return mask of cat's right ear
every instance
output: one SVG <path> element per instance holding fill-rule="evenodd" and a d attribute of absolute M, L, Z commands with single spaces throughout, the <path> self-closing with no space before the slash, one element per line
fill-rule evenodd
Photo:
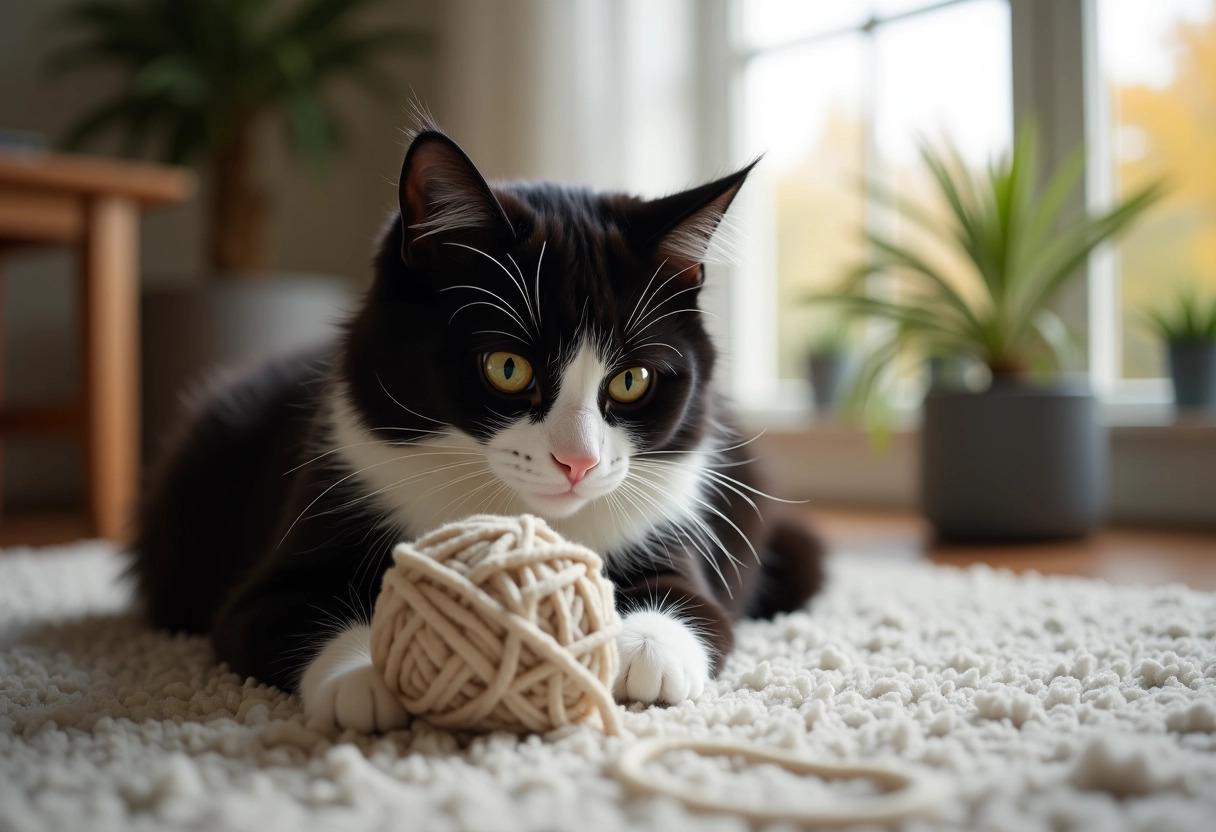
<path fill-rule="evenodd" d="M 406 153 L 399 180 L 399 203 L 402 227 L 402 258 L 408 265 L 439 256 L 443 243 L 484 240 L 488 236 L 509 239 L 513 234 L 511 223 L 484 178 L 461 148 L 444 134 L 428 128 L 415 137 Z"/>

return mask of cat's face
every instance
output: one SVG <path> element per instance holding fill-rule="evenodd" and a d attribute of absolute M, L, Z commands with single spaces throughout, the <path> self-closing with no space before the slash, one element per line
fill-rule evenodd
<path fill-rule="evenodd" d="M 349 430 L 337 442 L 364 446 L 348 458 L 410 525 L 426 527 L 480 511 L 529 511 L 572 528 L 590 525 L 646 528 L 699 493 L 701 457 L 711 430 L 708 395 L 715 357 L 697 305 L 705 249 L 747 170 L 695 190 L 652 202 L 549 185 L 488 186 L 460 150 L 443 135 L 427 131 L 414 140 L 401 173 L 401 218 L 388 227 L 377 260 L 377 279 L 365 306 L 350 328 L 344 368 L 352 416 L 368 437 Z M 585 542 L 612 545 L 612 536 L 584 530 Z M 617 545 L 631 541 L 626 527 Z"/>

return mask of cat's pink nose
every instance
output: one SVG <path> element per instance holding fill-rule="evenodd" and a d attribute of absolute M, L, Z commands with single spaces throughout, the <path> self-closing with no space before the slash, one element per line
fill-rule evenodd
<path fill-rule="evenodd" d="M 586 456 L 574 454 L 552 454 L 553 459 L 562 470 L 572 487 L 582 480 L 592 468 L 598 464 L 598 457 Z"/>

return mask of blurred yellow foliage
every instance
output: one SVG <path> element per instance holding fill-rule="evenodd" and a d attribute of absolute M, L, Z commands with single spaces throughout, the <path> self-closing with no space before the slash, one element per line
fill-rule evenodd
<path fill-rule="evenodd" d="M 1159 376 L 1163 373 L 1159 346 L 1140 318 L 1140 310 L 1147 305 L 1158 305 L 1184 283 L 1196 282 L 1216 293 L 1216 0 L 1213 9 L 1206 23 L 1178 22 L 1166 42 L 1151 47 L 1166 50 L 1176 59 L 1173 81 L 1163 87 L 1131 85 L 1112 88 L 1112 100 L 1115 107 L 1117 171 L 1120 192 L 1125 195 L 1164 173 L 1171 188 L 1167 196 L 1120 245 L 1124 320 L 1124 375 L 1131 377 Z"/>
<path fill-rule="evenodd" d="M 804 375 L 803 359 L 814 341 L 832 330 L 838 313 L 814 308 L 804 301 L 807 294 L 831 287 L 845 268 L 859 261 L 865 251 L 859 233 L 863 223 L 863 195 L 860 187 L 864 141 L 861 122 L 848 108 L 832 108 L 819 143 L 807 149 L 806 157 L 777 181 L 776 195 L 778 296 L 779 377 L 790 378 Z"/>

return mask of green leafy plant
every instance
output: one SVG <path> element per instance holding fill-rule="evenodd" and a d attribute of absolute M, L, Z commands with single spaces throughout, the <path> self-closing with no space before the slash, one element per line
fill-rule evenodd
<path fill-rule="evenodd" d="M 1178 294 L 1171 305 L 1143 310 L 1147 323 L 1164 342 L 1171 343 L 1200 342 L 1216 342 L 1216 297 L 1205 303 L 1193 287 L 1188 287 Z"/>
<path fill-rule="evenodd" d="M 1056 367 L 1070 348 L 1067 329 L 1050 308 L 1062 289 L 1081 274 L 1081 267 L 1095 247 L 1125 230 L 1162 193 L 1161 183 L 1150 184 L 1100 215 L 1062 218 L 1064 206 L 1077 187 L 1084 162 L 1079 151 L 1063 162 L 1040 188 L 1037 129 L 1029 126 L 1019 132 L 1012 152 L 991 163 L 983 173 L 968 170 L 953 147 L 940 154 L 922 143 L 921 158 L 949 212 L 945 223 L 924 204 L 909 204 L 876 187 L 869 189 L 875 199 L 895 209 L 914 231 L 957 252 L 968 267 L 957 285 L 916 245 L 900 245 L 884 234 L 865 232 L 869 259 L 847 273 L 838 289 L 812 298 L 836 305 L 852 318 L 875 318 L 887 322 L 887 334 L 867 355 L 853 391 L 854 406 L 865 408 L 886 368 L 901 353 L 983 362 L 995 378 L 1023 376 L 1044 360 Z M 882 273 L 902 276 L 897 298 L 872 292 L 872 278 Z"/>
<path fill-rule="evenodd" d="M 808 344 L 808 353 L 815 354 L 845 353 L 852 345 L 854 340 L 852 329 L 853 320 L 845 318 L 837 318 L 830 323 L 826 323 L 820 327 L 816 328 Z"/>
<path fill-rule="evenodd" d="M 64 140 L 68 148 L 81 148 L 100 134 L 119 128 L 125 135 L 125 151 L 133 156 L 155 145 L 159 158 L 170 163 L 210 163 L 211 182 L 206 251 L 210 265 L 220 274 L 246 272 L 263 267 L 269 200 L 255 181 L 255 131 L 264 116 L 281 117 L 289 146 L 313 162 L 324 162 L 334 153 L 341 136 L 339 120 L 324 94 L 333 80 L 347 79 L 384 98 L 396 88 L 377 63 L 386 55 L 427 48 L 430 35 L 416 28 L 355 26 L 358 14 L 376 0 L 300 0 L 291 4 L 266 0 L 84 0 L 67 7 L 55 21 L 75 39 L 49 58 L 48 68 L 55 73 L 108 66 L 121 72 L 125 81 L 118 93 L 83 116 Z"/>

